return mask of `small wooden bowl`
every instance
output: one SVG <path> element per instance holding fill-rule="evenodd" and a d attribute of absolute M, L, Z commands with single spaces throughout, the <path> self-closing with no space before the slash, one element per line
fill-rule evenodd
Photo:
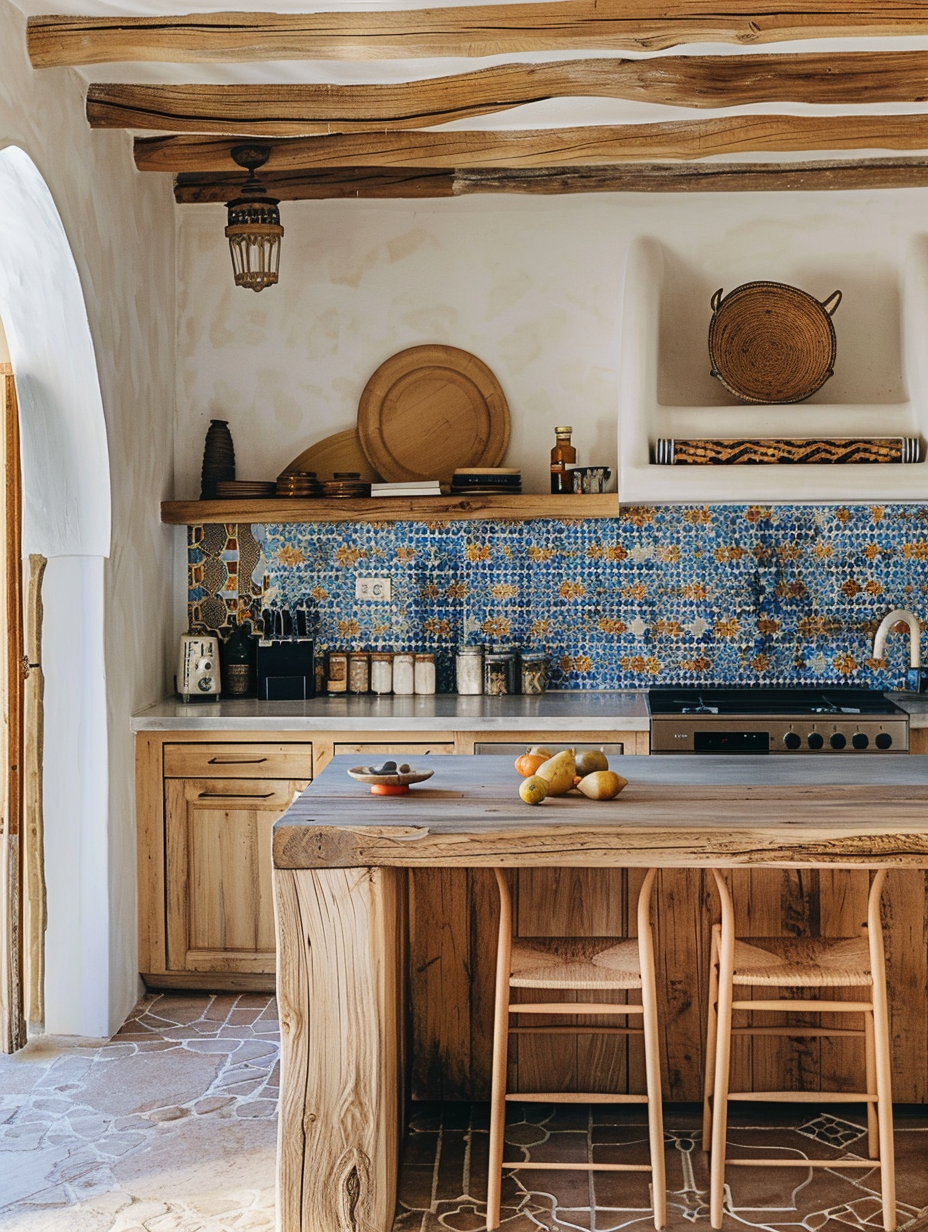
<path fill-rule="evenodd" d="M 408 793 L 410 785 L 427 780 L 435 772 L 431 770 L 423 771 L 411 770 L 403 773 L 397 772 L 382 774 L 372 773 L 370 767 L 356 767 L 347 771 L 350 777 L 360 782 L 370 784 L 372 794 L 381 795 L 398 795 Z"/>

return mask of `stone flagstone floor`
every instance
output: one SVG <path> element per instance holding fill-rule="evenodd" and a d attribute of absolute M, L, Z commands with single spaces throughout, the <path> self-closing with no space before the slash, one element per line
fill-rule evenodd
<path fill-rule="evenodd" d="M 0 1056 L 0 1232 L 273 1232 L 279 1027 L 272 997 L 176 993 L 146 996 L 111 1042 L 39 1037 L 15 1057 Z M 860 1153 L 865 1137 L 856 1108 L 819 1112 L 812 1104 L 773 1108 L 766 1120 L 761 1105 L 745 1110 L 751 1121 L 735 1125 L 729 1139 L 747 1154 L 756 1149 L 791 1156 L 833 1154 L 836 1167 L 817 1171 L 733 1169 L 725 1232 L 754 1228 L 770 1232 L 878 1232 L 882 1225 L 876 1172 L 841 1169 L 841 1157 Z M 486 1181 L 487 1106 L 413 1104 L 404 1149 L 395 1232 L 481 1232 Z M 504 1182 L 504 1232 L 617 1232 L 635 1225 L 643 1232 L 652 1226 L 647 1178 L 638 1174 L 536 1173 L 510 1174 Z M 507 1159 L 587 1159 L 614 1162 L 646 1160 L 647 1138 L 638 1109 L 513 1104 L 507 1131 Z M 698 1146 L 699 1109 L 668 1107 L 666 1116 L 669 1232 L 691 1232 L 695 1223 L 708 1232 L 706 1157 Z M 899 1228 L 928 1232 L 928 1109 L 900 1109 L 896 1124 Z"/>
<path fill-rule="evenodd" d="M 274 1225 L 274 1168 L 278 1082 L 278 1026 L 275 1002 L 266 995 L 147 995 L 111 1042 L 40 1037 L 12 1057 L 0 1056 L 0 1228 L 5 1232 L 233 1232 L 270 1232 Z"/>

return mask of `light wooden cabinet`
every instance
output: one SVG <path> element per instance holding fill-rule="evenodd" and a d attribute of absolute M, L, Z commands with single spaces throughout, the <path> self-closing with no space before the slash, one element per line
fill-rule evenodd
<path fill-rule="evenodd" d="M 273 990 L 275 974 L 275 950 L 271 866 L 271 826 L 313 777 L 313 745 L 309 741 L 239 737 L 237 733 L 190 733 L 140 733 L 137 743 L 137 791 L 139 883 L 140 971 L 149 987 Z"/>
<path fill-rule="evenodd" d="M 273 976 L 275 971 L 274 913 L 271 892 L 271 827 L 305 785 L 303 780 L 179 778 L 165 780 L 164 794 L 167 943 L 167 967 L 173 971 L 213 973 L 246 973 Z"/>

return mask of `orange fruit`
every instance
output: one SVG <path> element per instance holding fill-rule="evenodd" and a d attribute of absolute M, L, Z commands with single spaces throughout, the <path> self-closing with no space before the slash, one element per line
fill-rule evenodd
<path fill-rule="evenodd" d="M 519 756 L 515 761 L 515 768 L 523 778 L 528 778 L 536 774 L 538 769 L 548 758 L 537 754 L 526 753 Z"/>

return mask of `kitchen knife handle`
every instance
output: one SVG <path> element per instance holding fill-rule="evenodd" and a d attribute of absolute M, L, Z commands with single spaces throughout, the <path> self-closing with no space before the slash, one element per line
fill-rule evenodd
<path fill-rule="evenodd" d="M 276 793 L 270 792 L 261 794 L 259 793 L 215 793 L 203 791 L 198 794 L 198 798 L 227 799 L 267 799 L 272 797 Z"/>

